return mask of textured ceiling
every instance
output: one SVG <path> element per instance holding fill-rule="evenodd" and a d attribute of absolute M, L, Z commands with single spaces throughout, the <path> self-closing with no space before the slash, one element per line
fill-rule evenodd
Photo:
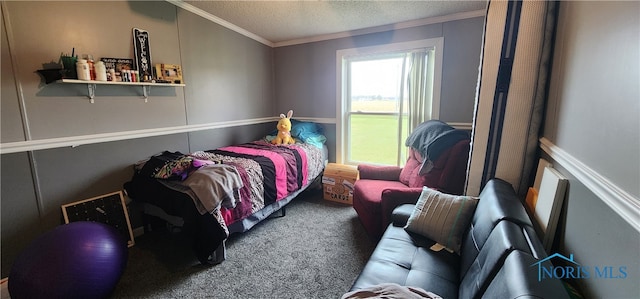
<path fill-rule="evenodd" d="M 182 1 L 271 42 L 276 43 L 344 32 L 429 18 L 484 9 L 486 5 L 486 1 L 435 1 L 429 0 L 407 1 L 239 1 Z"/>

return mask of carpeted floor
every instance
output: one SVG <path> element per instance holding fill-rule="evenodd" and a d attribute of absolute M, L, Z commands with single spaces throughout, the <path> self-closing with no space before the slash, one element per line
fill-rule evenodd
<path fill-rule="evenodd" d="M 154 231 L 137 238 L 135 247 L 130 248 L 127 267 L 111 298 L 338 298 L 349 289 L 376 245 L 367 236 L 352 207 L 345 205 L 322 200 L 320 191 L 315 189 L 301 194 L 286 207 L 286 217 L 267 219 L 243 234 L 232 235 L 227 241 L 227 260 L 216 266 L 205 267 L 200 265 L 179 233 L 171 233 L 164 231 Z"/>

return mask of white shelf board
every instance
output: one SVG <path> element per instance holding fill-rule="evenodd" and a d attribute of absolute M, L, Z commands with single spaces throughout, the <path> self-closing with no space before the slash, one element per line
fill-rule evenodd
<path fill-rule="evenodd" d="M 140 82 L 122 82 L 104 81 L 88 80 L 66 79 L 56 80 L 56 83 L 60 83 L 83 84 L 88 84 L 111 85 L 121 85 L 144 86 L 165 86 L 180 87 L 186 86 L 185 84 L 167 83 Z"/>
<path fill-rule="evenodd" d="M 97 85 L 104 85 L 137 86 L 142 86 L 144 99 L 146 103 L 152 86 L 161 87 L 178 87 L 185 86 L 185 84 L 167 83 L 140 82 L 123 82 L 103 81 L 89 80 L 67 79 L 62 79 L 55 81 L 56 83 L 75 84 L 87 84 L 88 93 L 87 95 L 91 102 L 94 104 L 95 92 Z"/>

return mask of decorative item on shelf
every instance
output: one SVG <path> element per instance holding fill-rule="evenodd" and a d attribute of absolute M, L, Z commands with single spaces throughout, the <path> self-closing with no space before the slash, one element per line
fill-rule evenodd
<path fill-rule="evenodd" d="M 83 59 L 78 59 L 77 63 L 76 64 L 76 69 L 78 80 L 84 80 L 88 81 L 91 80 L 90 73 L 90 69 L 87 60 Z"/>
<path fill-rule="evenodd" d="M 135 69 L 142 78 L 153 78 L 153 72 L 151 56 L 150 52 L 150 48 L 149 35 L 147 31 L 137 28 L 133 28 L 134 57 L 135 59 Z"/>
<path fill-rule="evenodd" d="M 95 92 L 98 85 L 134 85 L 142 87 L 142 92 L 145 102 L 147 102 L 150 94 L 151 86 L 161 86 L 165 87 L 174 86 L 184 86 L 181 82 L 181 71 L 179 66 L 173 68 L 169 74 L 178 76 L 180 80 L 169 81 L 161 80 L 156 81 L 153 76 L 154 69 L 151 64 L 148 40 L 148 36 L 145 31 L 139 32 L 137 40 L 141 42 L 136 49 L 136 57 L 142 59 L 118 58 L 114 58 L 104 57 L 94 63 L 93 74 L 88 59 L 92 61 L 93 57 L 87 54 L 82 55 L 82 60 L 75 53 L 75 47 L 70 55 L 62 53 L 57 63 L 53 61 L 43 64 L 43 69 L 37 71 L 45 80 L 47 84 L 55 82 L 69 84 L 85 84 L 87 87 L 87 96 L 94 104 Z M 143 69 L 148 69 L 144 75 L 140 70 L 135 70 L 134 63 L 137 63 Z"/>
<path fill-rule="evenodd" d="M 83 53 L 82 58 L 86 60 L 87 63 L 89 68 L 90 80 L 96 80 L 95 65 L 93 57 L 91 54 L 84 54 Z"/>
<path fill-rule="evenodd" d="M 64 69 L 42 69 L 37 71 L 44 79 L 46 84 L 48 84 L 54 82 L 63 78 Z"/>
<path fill-rule="evenodd" d="M 99 81 L 107 81 L 107 75 L 106 68 L 103 62 L 101 61 L 97 61 L 99 62 L 96 62 L 94 67 L 95 69 L 96 80 Z"/>
<path fill-rule="evenodd" d="M 77 59 L 78 59 L 77 55 L 75 55 L 75 48 L 73 48 L 72 51 L 71 55 L 61 53 L 60 57 L 60 61 L 62 64 L 64 69 L 63 78 L 74 79 L 78 78 L 77 77 L 76 68 Z"/>
<path fill-rule="evenodd" d="M 37 73 L 41 75 L 45 81 L 46 85 L 57 80 L 62 79 L 63 74 L 64 70 L 61 64 L 53 61 L 50 62 L 44 63 L 42 65 L 42 69 L 38 70 L 37 69 Z"/>
<path fill-rule="evenodd" d="M 123 82 L 127 82 L 131 81 L 129 79 L 129 75 L 128 75 L 130 70 L 123 70 L 119 73 L 121 73 L 121 81 Z"/>
<path fill-rule="evenodd" d="M 116 82 L 116 72 L 114 68 L 109 68 L 107 74 L 107 80 L 109 81 Z"/>
<path fill-rule="evenodd" d="M 181 84 L 185 82 L 182 81 L 182 73 L 181 66 L 176 64 L 156 64 L 155 66 L 157 78 L 156 82 Z"/>
<path fill-rule="evenodd" d="M 47 63 L 43 63 L 43 68 L 37 71 L 44 79 L 46 84 L 47 84 L 63 79 L 77 79 L 77 61 L 78 57 L 75 54 L 75 49 L 74 47 L 70 55 L 67 53 L 61 52 L 59 57 L 58 62 L 51 61 Z"/>
<path fill-rule="evenodd" d="M 100 59 L 105 65 L 106 69 L 114 69 L 116 73 L 117 72 L 121 72 L 123 70 L 129 70 L 133 69 L 133 59 L 127 58 L 110 58 L 104 57 Z"/>

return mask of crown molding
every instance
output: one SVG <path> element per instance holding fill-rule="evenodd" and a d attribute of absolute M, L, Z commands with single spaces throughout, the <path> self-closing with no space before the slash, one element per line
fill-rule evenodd
<path fill-rule="evenodd" d="M 298 39 L 274 43 L 274 47 L 281 47 L 302 44 L 336 39 L 343 38 L 347 38 L 360 35 L 375 33 L 402 29 L 453 21 L 478 17 L 485 16 L 486 11 L 482 10 L 473 11 L 421 19 L 404 22 L 361 29 L 352 31 L 321 35 Z"/>
<path fill-rule="evenodd" d="M 220 18 L 205 11 L 190 4 L 186 3 L 181 0 L 165 0 L 165 1 L 195 14 L 211 21 L 226 28 L 245 36 L 261 43 L 270 47 L 274 47 L 274 43 L 253 33 L 246 30 L 238 26 Z"/>
<path fill-rule="evenodd" d="M 240 27 L 212 14 L 183 1 L 184 0 L 164 0 L 167 2 L 204 18 L 233 31 L 270 47 L 274 48 L 316 42 L 342 38 L 346 38 L 360 35 L 402 29 L 465 19 L 485 16 L 485 10 L 479 10 L 415 20 L 393 24 L 373 27 L 358 30 L 327 34 L 279 42 L 273 42 Z"/>

